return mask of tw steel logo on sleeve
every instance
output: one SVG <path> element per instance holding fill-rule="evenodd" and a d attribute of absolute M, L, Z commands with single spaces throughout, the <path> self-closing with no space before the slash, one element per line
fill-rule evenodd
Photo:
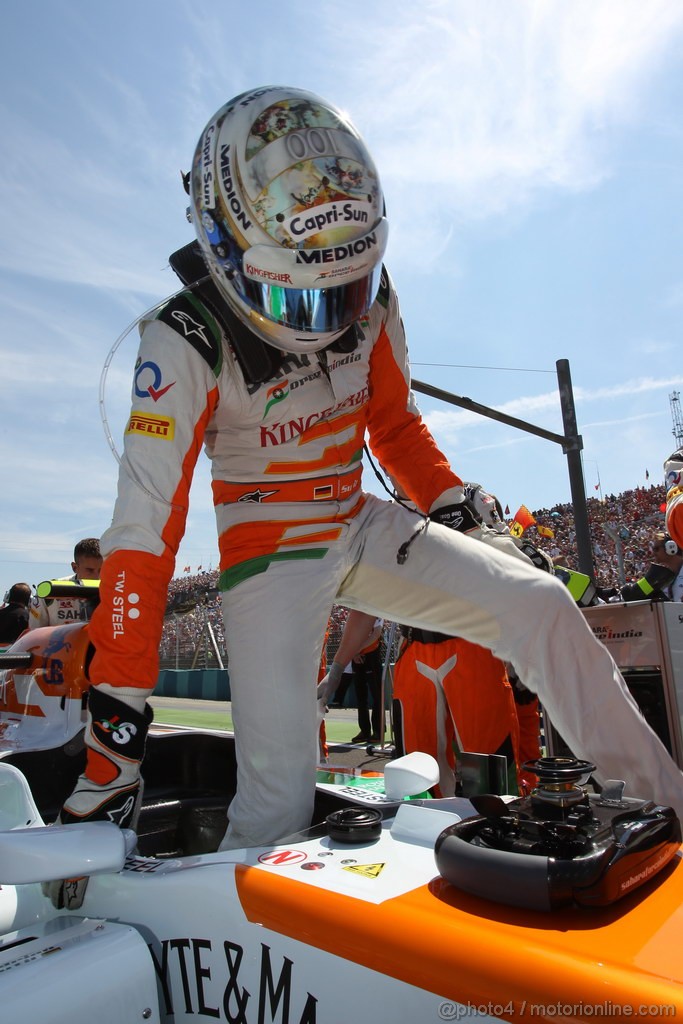
<path fill-rule="evenodd" d="M 138 620 L 141 616 L 140 597 L 136 592 L 128 592 L 126 586 L 126 571 L 121 569 L 116 578 L 114 595 L 112 601 L 112 610 L 111 617 L 113 638 L 117 639 L 125 635 L 126 620 Z"/>

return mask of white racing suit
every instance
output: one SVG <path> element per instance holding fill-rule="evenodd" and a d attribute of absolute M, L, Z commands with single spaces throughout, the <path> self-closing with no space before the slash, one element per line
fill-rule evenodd
<path fill-rule="evenodd" d="M 90 615 L 91 605 L 89 601 L 76 598 L 53 598 L 43 599 L 34 595 L 29 606 L 29 630 L 45 626 L 55 626 L 87 621 Z M 65 581 L 80 584 L 82 580 L 76 574 L 61 578 L 55 582 Z"/>
<path fill-rule="evenodd" d="M 459 499 L 462 486 L 421 420 L 410 389 L 405 338 L 394 290 L 385 274 L 377 300 L 359 327 L 359 345 L 353 352 L 290 356 L 266 384 L 248 385 L 221 328 L 188 291 L 173 299 L 153 320 L 144 322 L 113 523 L 100 542 L 105 559 L 100 587 L 101 601 L 89 628 L 96 649 L 91 680 L 123 695 L 151 692 L 157 680 L 159 639 L 175 554 L 184 532 L 191 476 L 203 442 L 211 460 L 238 768 L 238 789 L 229 809 L 229 829 L 221 848 L 268 844 L 310 825 L 317 749 L 316 704 L 313 694 L 328 617 L 335 602 L 405 624 L 461 636 L 514 663 L 528 688 L 537 691 L 555 724 L 576 754 L 598 762 L 602 776 L 627 779 L 630 792 L 670 803 L 683 815 L 683 778 L 639 712 L 607 650 L 593 636 L 563 585 L 526 561 L 495 549 L 512 541 L 494 536 L 486 544 L 431 522 L 419 532 L 401 565 L 396 554 L 424 520 L 399 505 L 363 492 L 360 485 L 362 448 L 366 431 L 375 455 L 417 506 L 431 510 Z"/>

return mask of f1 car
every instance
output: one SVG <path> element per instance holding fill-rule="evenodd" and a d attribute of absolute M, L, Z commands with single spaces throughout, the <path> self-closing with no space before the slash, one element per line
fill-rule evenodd
<path fill-rule="evenodd" d="M 81 735 L 90 651 L 87 623 L 26 632 L 0 660 L 0 996 L 1 1018 L 10 1022 L 190 1022 L 214 1020 L 240 1024 L 329 1024 L 460 1020 L 585 1021 L 600 1018 L 683 1016 L 683 874 L 680 824 L 671 809 L 654 805 L 645 794 L 624 794 L 618 780 L 594 794 L 584 784 L 594 765 L 569 758 L 545 758 L 533 765 L 540 786 L 527 800 L 492 795 L 430 799 L 436 762 L 420 752 L 388 762 L 383 776 L 319 767 L 315 813 L 310 828 L 271 847 L 217 853 L 236 773 L 233 737 L 197 730 L 150 736 L 143 768 L 145 796 L 136 833 L 104 821 L 62 826 L 54 818 L 85 762 Z M 45 882 L 89 878 L 82 906 L 58 912 L 44 893 Z"/>

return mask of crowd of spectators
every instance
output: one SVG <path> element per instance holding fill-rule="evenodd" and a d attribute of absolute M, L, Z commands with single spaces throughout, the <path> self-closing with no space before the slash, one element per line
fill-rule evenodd
<path fill-rule="evenodd" d="M 188 668 L 199 646 L 203 646 L 204 661 L 207 665 L 216 660 L 213 648 L 214 641 L 224 660 L 226 655 L 223 623 L 218 585 L 218 570 L 206 570 L 192 574 L 186 574 L 171 581 L 169 585 L 165 620 L 160 647 L 160 657 L 162 665 Z"/>
<path fill-rule="evenodd" d="M 587 502 L 595 569 L 594 580 L 599 587 L 609 588 L 640 579 L 652 561 L 652 541 L 654 532 L 664 527 L 665 485 L 653 485 L 626 491 L 621 494 L 589 498 Z M 570 568 L 578 569 L 578 557 L 572 504 L 568 503 L 532 512 L 537 524 L 528 528 L 524 536 L 548 553 L 557 564 L 563 564 Z M 620 539 L 624 576 L 621 581 L 616 541 L 606 532 L 605 527 L 622 535 Z M 537 526 L 550 528 L 554 534 L 553 538 L 542 537 L 538 531 Z"/>
<path fill-rule="evenodd" d="M 664 485 L 652 485 L 601 498 L 591 497 L 587 502 L 595 568 L 595 582 L 600 587 L 609 588 L 640 579 L 652 561 L 652 540 L 655 530 L 663 528 L 665 493 Z M 209 653 L 207 622 L 210 626 L 217 644 L 225 659 L 224 633 L 218 588 L 218 569 L 199 570 L 194 573 L 185 572 L 170 582 L 169 599 L 160 652 L 163 664 L 171 665 L 180 657 L 185 663 L 204 639 Z M 524 536 L 551 556 L 556 563 L 578 569 L 578 556 L 572 504 L 567 503 L 531 511 L 537 525 L 528 526 Z M 348 612 L 344 607 L 335 606 L 330 619 L 327 646 L 328 662 L 334 657 Z M 616 543 L 604 529 L 619 533 L 624 577 L 622 581 Z M 543 536 L 537 527 L 554 532 L 552 537 Z"/>

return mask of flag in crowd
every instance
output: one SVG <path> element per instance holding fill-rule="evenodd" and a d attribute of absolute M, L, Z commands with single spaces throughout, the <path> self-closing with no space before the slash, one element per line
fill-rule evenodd
<path fill-rule="evenodd" d="M 555 535 L 554 531 L 550 527 L 546 526 L 536 523 L 536 529 L 538 534 L 544 538 L 553 539 Z"/>
<path fill-rule="evenodd" d="M 525 530 L 530 526 L 536 524 L 535 518 L 525 505 L 521 505 L 515 515 L 514 520 L 510 526 L 510 533 L 515 537 L 521 537 Z"/>

